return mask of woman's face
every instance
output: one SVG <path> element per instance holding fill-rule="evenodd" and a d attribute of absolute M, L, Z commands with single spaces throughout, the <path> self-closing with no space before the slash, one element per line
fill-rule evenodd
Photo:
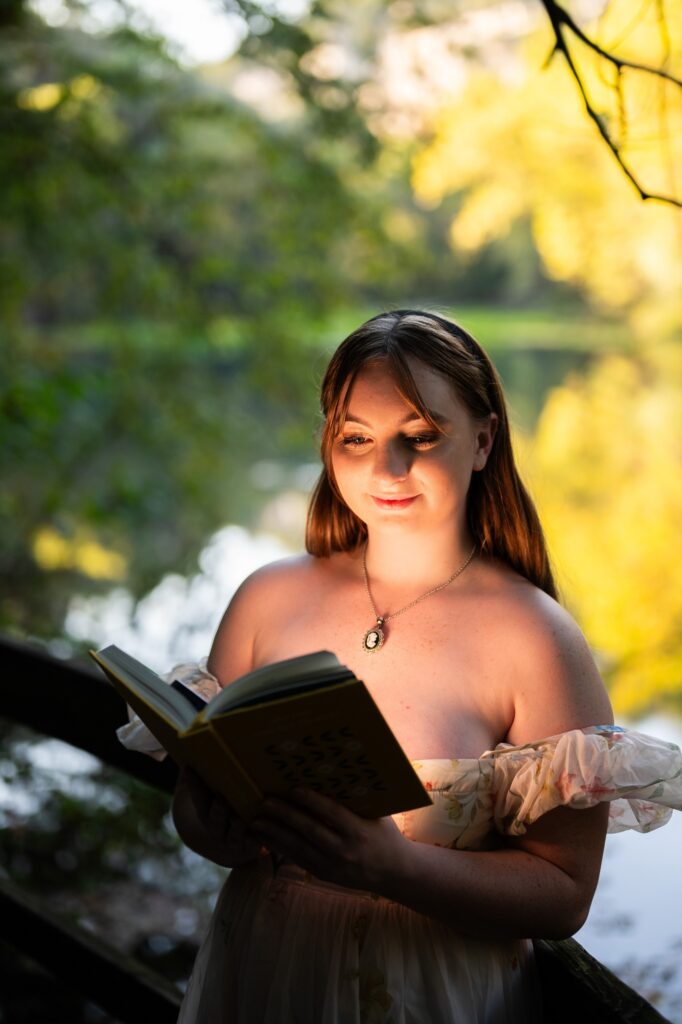
<path fill-rule="evenodd" d="M 483 468 L 490 452 L 496 425 L 494 413 L 484 421 L 474 420 L 448 380 L 411 356 L 408 361 L 416 384 L 426 406 L 444 433 L 437 433 L 402 397 L 385 361 L 377 360 L 367 364 L 359 373 L 352 387 L 346 420 L 333 443 L 332 466 L 336 483 L 345 502 L 370 529 L 451 529 L 465 526 L 466 500 L 472 472 Z"/>

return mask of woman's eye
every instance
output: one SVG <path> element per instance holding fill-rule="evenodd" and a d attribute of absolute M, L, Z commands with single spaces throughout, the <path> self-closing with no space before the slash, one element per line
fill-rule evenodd
<path fill-rule="evenodd" d="M 413 449 L 426 449 L 431 447 L 438 442 L 440 435 L 435 433 L 424 433 L 416 435 L 406 435 L 398 440 Z M 372 439 L 362 435 L 345 435 L 338 440 L 341 447 L 347 450 L 357 450 L 362 449 L 372 443 Z"/>
<path fill-rule="evenodd" d="M 359 435 L 353 435 L 349 436 L 344 436 L 341 440 L 342 446 L 348 448 L 359 448 L 365 445 L 369 441 L 366 437 Z"/>
<path fill-rule="evenodd" d="M 432 433 L 430 434 L 426 434 L 412 435 L 407 437 L 406 440 L 408 444 L 416 448 L 423 448 L 432 446 L 438 441 L 439 435 Z"/>

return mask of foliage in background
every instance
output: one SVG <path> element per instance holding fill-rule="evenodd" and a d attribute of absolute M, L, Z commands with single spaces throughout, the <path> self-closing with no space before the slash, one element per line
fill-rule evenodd
<path fill-rule="evenodd" d="M 680 238 L 678 220 L 668 208 L 639 205 L 582 114 L 573 84 L 556 63 L 541 71 L 549 40 L 539 6 L 529 2 L 514 8 L 489 0 L 472 11 L 465 5 L 367 2 L 350 6 L 319 0 L 292 19 L 265 5 L 225 0 L 224 7 L 243 20 L 245 37 L 238 53 L 222 64 L 189 72 L 172 59 L 164 42 L 122 18 L 119 27 L 94 33 L 87 23 L 88 4 L 71 3 L 71 19 L 54 28 L 17 0 L 0 19 L 0 184 L 0 310 L 4 330 L 0 382 L 3 488 L 0 497 L 1 628 L 58 637 L 71 593 L 100 592 L 119 582 L 139 597 L 167 571 L 189 571 L 204 540 L 226 521 L 253 522 L 260 499 L 250 469 L 256 459 L 308 462 L 314 454 L 315 392 L 325 353 L 355 322 L 383 305 L 436 305 L 471 315 L 497 356 L 528 429 L 547 390 L 569 367 L 586 369 L 614 330 L 622 352 L 679 333 Z M 626 141 L 644 165 L 657 169 L 660 103 L 640 82 L 628 96 L 634 134 Z M 657 36 L 648 14 L 625 25 L 617 3 L 599 29 L 601 42 L 623 35 L 627 53 L 658 61 Z M 572 507 L 567 474 L 551 474 L 562 448 L 549 453 L 543 418 L 534 457 L 557 494 L 546 510 L 550 534 L 560 507 Z M 609 91 L 597 58 L 585 57 L 586 83 L 606 112 Z M 616 663 L 626 665 L 631 647 L 602 639 L 590 637 Z M 667 10 L 671 69 L 678 59 L 679 14 Z M 667 96 L 665 130 L 675 146 L 680 111 Z M 567 586 L 567 596 L 587 625 L 594 620 Z M 677 612 L 669 608 L 665 636 L 677 630 Z M 673 661 L 668 662 L 667 688 L 680 684 Z M 598 518 L 580 520 L 582 529 L 599 535 Z M 594 372 L 617 376 L 618 361 Z M 666 447 L 671 467 L 680 453 Z M 651 573 L 669 569 L 653 560 Z"/>
<path fill-rule="evenodd" d="M 139 596 L 166 571 L 188 569 L 207 535 L 228 520 L 249 522 L 257 499 L 247 469 L 255 458 L 311 459 L 316 389 L 325 347 L 338 338 L 328 328 L 339 309 L 401 304 L 408 294 L 426 301 L 451 301 L 456 295 L 487 297 L 547 290 L 534 260 L 519 279 L 513 253 L 483 251 L 479 260 L 460 260 L 447 244 L 448 206 L 432 216 L 419 209 L 410 191 L 408 150 L 380 145 L 352 105 L 334 104 L 310 85 L 305 104 L 288 114 L 286 89 L 275 95 L 266 114 L 236 98 L 230 77 L 254 60 L 240 57 L 203 75 L 180 69 L 158 39 L 126 26 L 98 34 L 83 28 L 78 4 L 66 26 L 52 28 L 19 3 L 0 29 L 0 224 L 0 307 L 3 329 L 0 382 L 3 488 L 0 498 L 0 573 L 4 579 L 0 626 L 40 635 L 59 635 L 70 592 L 99 590 L 118 580 Z M 287 62 L 295 64 L 297 29 L 290 25 Z M 262 37 L 245 40 L 247 53 Z"/>
<path fill-rule="evenodd" d="M 573 611 L 597 653 L 618 714 L 637 715 L 666 700 L 679 700 L 682 675 L 682 592 L 679 563 L 679 525 L 682 520 L 682 352 L 678 346 L 654 346 L 635 359 L 612 356 L 601 360 L 586 376 L 570 378 L 551 394 L 541 416 L 528 458 L 534 490 L 548 534 L 549 545 L 560 569 L 560 583 Z"/>
<path fill-rule="evenodd" d="M 679 293 L 682 286 L 681 215 L 667 206 L 634 202 L 632 187 L 595 134 L 576 99 L 575 88 L 558 63 L 542 68 L 542 57 L 550 48 L 549 32 L 543 30 L 528 41 L 526 59 L 515 83 L 491 72 L 473 74 L 463 92 L 435 116 L 433 137 L 415 159 L 414 184 L 418 196 L 430 204 L 455 191 L 464 197 L 451 225 L 451 241 L 458 249 L 475 253 L 484 245 L 506 236 L 518 222 L 530 223 L 534 242 L 548 276 L 577 286 L 597 308 L 644 321 L 647 330 L 667 333 L 682 327 Z M 676 93 L 662 99 L 666 120 L 662 124 L 659 100 L 649 81 L 635 82 L 629 104 L 638 115 L 626 144 L 658 188 L 674 176 L 682 158 L 682 97 L 675 103 Z M 611 86 L 599 59 L 593 55 L 584 61 L 588 86 L 599 108 L 607 110 Z M 636 35 L 638 56 L 645 61 L 657 47 L 647 22 Z M 682 37 L 682 15 L 674 7 L 670 13 L 676 40 Z M 610 34 L 616 34 L 621 26 L 609 25 Z"/>
<path fill-rule="evenodd" d="M 78 29 L 51 29 L 27 14 L 24 24 L 2 32 L 2 114 L 0 279 L 3 332 L 1 403 L 4 489 L 0 501 L 0 567 L 6 586 L 1 621 L 30 632 L 58 633 L 68 590 L 91 579 L 124 577 L 134 591 L 150 586 L 164 569 L 181 567 L 218 522 L 249 516 L 249 485 L 243 481 L 243 464 L 271 451 L 274 430 L 286 431 L 312 373 L 306 346 L 320 311 L 348 296 L 347 283 L 337 269 L 355 236 L 369 233 L 370 211 L 361 212 L 331 163 L 306 150 L 302 135 L 273 128 L 224 93 L 177 69 L 160 42 L 123 29 L 101 39 Z M 92 558 L 94 543 L 110 557 Z"/>

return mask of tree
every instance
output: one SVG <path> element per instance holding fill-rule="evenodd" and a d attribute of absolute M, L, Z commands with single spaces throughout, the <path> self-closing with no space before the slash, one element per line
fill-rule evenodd
<path fill-rule="evenodd" d="M 28 632 L 59 634 L 70 593 L 124 583 L 139 596 L 166 571 L 190 567 L 206 537 L 227 520 L 250 521 L 256 499 L 248 464 L 269 456 L 310 459 L 315 418 L 315 372 L 335 311 L 399 291 L 425 261 L 405 160 L 379 168 L 376 141 L 361 125 L 339 134 L 335 112 L 274 121 L 241 101 L 219 80 L 180 69 L 162 40 L 123 24 L 100 34 L 85 29 L 77 3 L 67 24 L 54 28 L 19 3 L 0 27 L 0 222 L 0 310 L 4 327 L 0 392 L 3 480 L 0 502 L 0 570 L 4 582 L 0 625 Z"/>
<path fill-rule="evenodd" d="M 625 313 L 646 322 L 649 331 L 653 315 L 660 329 L 674 329 L 682 265 L 676 216 L 670 208 L 639 205 L 632 201 L 630 187 L 605 149 L 596 140 L 575 105 L 572 86 L 558 66 L 540 72 L 535 57 L 546 48 L 546 37 L 534 39 L 523 77 L 502 89 L 499 78 L 491 73 L 473 75 L 460 97 L 436 116 L 433 135 L 414 160 L 414 181 L 417 194 L 426 204 L 436 204 L 451 195 L 459 196 L 459 205 L 452 219 L 451 238 L 454 248 L 474 253 L 495 240 L 503 240 L 518 222 L 527 222 L 545 270 L 552 278 L 579 286 L 597 308 L 609 313 Z"/>
<path fill-rule="evenodd" d="M 626 5 L 608 2 L 600 17 L 601 32 L 626 42 L 626 53 L 621 53 L 619 43 L 605 46 L 581 29 L 565 7 L 553 0 L 542 0 L 555 40 L 549 60 L 560 54 L 576 84 L 586 112 L 621 169 L 643 200 L 655 200 L 682 208 L 682 198 L 674 194 L 676 183 L 674 171 L 675 157 L 674 144 L 677 139 L 674 126 L 669 123 L 669 102 L 680 101 L 679 92 L 682 88 L 682 79 L 667 68 L 673 61 L 670 27 L 680 30 L 679 11 L 672 7 L 669 19 L 663 0 L 644 8 L 635 21 L 638 46 L 650 49 L 652 38 L 658 36 L 659 64 L 644 63 L 637 52 L 628 56 L 628 42 L 633 33 L 631 14 Z M 631 113 L 627 86 L 636 78 L 640 87 L 656 88 L 659 125 L 662 145 L 668 150 L 663 166 L 673 192 L 651 191 L 643 185 L 633 165 L 637 158 L 634 152 L 631 159 L 630 121 Z M 581 69 L 580 48 L 597 58 L 603 84 L 607 85 L 610 71 L 614 111 L 607 114 L 592 100 L 586 78 L 591 73 L 589 68 Z M 653 19 L 653 25 L 646 24 Z"/>
<path fill-rule="evenodd" d="M 671 344 L 652 346 L 635 360 L 613 355 L 600 360 L 586 376 L 569 379 L 550 395 L 525 458 L 564 592 L 596 652 L 618 714 L 636 716 L 667 699 L 679 702 L 682 667 L 682 581 L 676 552 L 682 511 L 682 447 L 678 425 L 682 416 L 682 362 L 679 347 Z"/>
<path fill-rule="evenodd" d="M 543 9 L 546 16 L 545 31 L 549 30 L 546 66 L 563 57 L 562 77 L 572 78 L 575 96 L 617 165 L 641 197 L 680 207 L 682 201 L 673 168 L 679 157 L 679 133 L 675 127 L 682 98 L 682 77 L 679 70 L 679 42 L 682 29 L 679 7 L 667 0 L 642 5 L 634 14 L 629 0 L 606 0 L 598 15 L 582 26 L 567 5 L 554 0 L 525 1 L 528 27 Z M 493 0 L 477 5 L 475 12 L 458 0 L 388 3 L 378 0 L 366 0 L 350 9 L 331 0 L 318 0 L 293 24 L 277 13 L 277 5 L 246 0 L 222 0 L 225 9 L 242 17 L 248 32 L 241 52 L 275 64 L 292 78 L 302 97 L 319 111 L 331 107 L 334 117 L 347 121 L 361 107 L 370 82 L 374 101 L 381 90 L 377 74 L 384 40 L 392 38 L 394 42 L 436 25 L 441 33 L 452 28 L 447 44 L 452 57 L 465 57 L 486 70 L 500 55 L 499 44 L 505 34 L 493 31 L 483 16 L 476 32 L 474 18 L 490 10 L 500 23 L 510 18 L 507 50 L 513 47 L 518 31 L 507 7 Z M 652 126 L 660 147 L 654 164 L 647 157 L 641 165 L 637 139 L 651 134 Z M 457 100 L 457 63 L 453 61 L 450 101 Z M 441 58 L 441 48 L 434 37 L 431 41 L 433 55 Z M 653 110 L 642 110 L 641 95 L 646 96 Z"/>
<path fill-rule="evenodd" d="M 225 94 L 178 68 L 160 42 L 124 27 L 100 37 L 75 27 L 51 28 L 30 14 L 0 30 L 1 152 L 0 306 L 4 327 L 0 413 L 4 488 L 0 500 L 0 567 L 5 585 L 0 621 L 30 631 L 58 633 L 69 592 L 75 584 L 98 588 L 122 577 L 136 593 L 152 585 L 166 568 L 186 565 L 206 537 L 226 517 L 247 518 L 251 498 L 244 465 L 256 451 L 264 458 L 276 448 L 278 431 L 307 448 L 309 439 L 297 414 L 305 390 L 310 428 L 315 415 L 306 354 L 320 312 L 349 294 L 342 253 L 368 230 L 358 197 L 347 191 L 334 164 L 308 151 L 300 132 L 279 130 Z M 258 401 L 259 388 L 268 390 L 268 403 Z"/>

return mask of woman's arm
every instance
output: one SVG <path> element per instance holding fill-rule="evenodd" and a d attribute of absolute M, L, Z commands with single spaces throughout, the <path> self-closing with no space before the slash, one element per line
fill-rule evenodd
<path fill-rule="evenodd" d="M 393 865 L 383 884 L 384 894 L 427 915 L 439 917 L 461 930 L 476 936 L 505 938 L 524 937 L 565 938 L 575 933 L 586 920 L 599 873 L 609 808 L 602 806 L 579 811 L 560 808 L 547 814 L 528 830 L 522 840 L 501 850 L 486 852 L 451 851 L 415 843 L 407 855 Z"/>
<path fill-rule="evenodd" d="M 188 768 L 180 772 L 173 799 L 172 812 L 174 824 L 183 842 L 196 852 L 222 866 L 235 867 L 254 859 L 262 854 L 262 845 L 251 837 L 246 836 L 244 824 L 233 815 L 228 804 L 206 787 L 200 778 Z M 262 572 L 251 577 L 239 588 L 227 608 L 215 637 L 209 657 L 209 668 L 223 687 L 253 668 L 253 632 Z"/>
<path fill-rule="evenodd" d="M 606 807 L 577 811 L 558 808 L 529 828 L 526 836 L 509 847 L 491 852 L 452 850 L 412 841 L 402 836 L 391 819 L 368 821 L 316 793 L 301 791 L 292 801 L 267 800 L 263 814 L 252 824 L 250 834 L 318 877 L 346 886 L 375 892 L 473 936 L 499 938 L 528 937 L 564 938 L 578 930 L 586 918 L 597 881 L 605 831 Z"/>
<path fill-rule="evenodd" d="M 255 859 L 265 853 L 260 842 L 247 835 L 244 824 L 233 815 L 228 804 L 209 790 L 198 776 L 189 769 L 181 769 L 173 800 L 172 813 L 175 826 L 184 843 L 192 850 L 222 866 L 235 867 Z"/>

